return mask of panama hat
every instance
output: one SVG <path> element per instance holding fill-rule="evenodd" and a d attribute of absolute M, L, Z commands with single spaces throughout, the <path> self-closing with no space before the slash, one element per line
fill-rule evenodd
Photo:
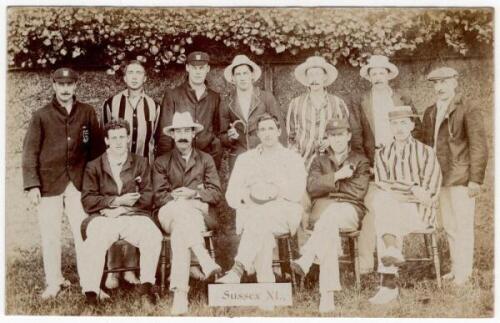
<path fill-rule="evenodd" d="M 253 71 L 253 81 L 255 82 L 261 77 L 262 71 L 260 67 L 254 62 L 251 60 L 245 55 L 238 55 L 233 58 L 233 59 L 232 63 L 224 69 L 224 76 L 227 82 L 234 84 L 233 77 L 233 69 L 241 65 L 246 65 L 250 66 Z"/>
<path fill-rule="evenodd" d="M 395 78 L 399 73 L 398 68 L 394 64 L 390 63 L 388 57 L 381 55 L 372 55 L 369 59 L 367 64 L 361 67 L 360 73 L 361 77 L 366 78 L 364 79 L 371 80 L 368 73 L 370 68 L 385 68 L 389 71 L 388 78 L 389 80 Z"/>
<path fill-rule="evenodd" d="M 322 68 L 326 71 L 327 79 L 324 85 L 325 87 L 333 83 L 336 79 L 338 75 L 337 69 L 331 64 L 326 61 L 324 57 L 318 56 L 312 56 L 307 58 L 305 62 L 301 64 L 296 67 L 294 73 L 295 77 L 299 82 L 305 86 L 309 86 L 306 77 L 306 73 L 308 69 L 316 67 Z"/>
<path fill-rule="evenodd" d="M 180 128 L 193 128 L 195 129 L 195 133 L 197 134 L 202 131 L 204 127 L 200 124 L 194 122 L 190 113 L 188 112 L 181 112 L 183 113 L 176 112 L 173 117 L 171 126 L 164 127 L 164 129 L 163 130 L 165 134 L 171 136 L 173 131 L 174 130 Z"/>

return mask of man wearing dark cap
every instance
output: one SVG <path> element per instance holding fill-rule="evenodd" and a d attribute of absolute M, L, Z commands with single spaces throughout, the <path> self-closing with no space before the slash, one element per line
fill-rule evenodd
<path fill-rule="evenodd" d="M 468 281 L 472 273 L 473 264 L 475 199 L 480 194 L 485 175 L 488 158 L 488 154 L 482 114 L 481 109 L 466 99 L 457 91 L 458 81 L 458 72 L 451 67 L 443 67 L 433 70 L 426 78 L 433 83 L 437 98 L 436 103 L 426 109 L 423 118 L 423 135 L 422 142 L 434 148 L 443 172 L 443 185 L 440 196 L 440 211 L 442 223 L 447 235 L 452 265 L 451 272 L 443 276 L 443 279 L 451 280 L 458 285 L 463 285 Z"/>
<path fill-rule="evenodd" d="M 350 149 L 351 131 L 348 119 L 335 118 L 328 121 L 325 128 L 326 138 L 322 139 L 329 144 L 324 154 L 318 155 L 313 159 L 308 177 L 307 190 L 312 201 L 312 210 L 309 224 L 315 226 L 310 238 L 302 248 L 300 258 L 292 263 L 292 267 L 296 273 L 304 276 L 309 270 L 315 258 L 319 259 L 320 271 L 319 283 L 321 295 L 319 309 L 322 313 L 335 311 L 334 291 L 341 289 L 339 274 L 338 254 L 341 249 L 339 229 L 358 229 L 366 211 L 364 200 L 368 187 L 370 175 L 370 167 L 369 160 L 362 154 Z"/>
<path fill-rule="evenodd" d="M 219 168 L 221 157 L 221 150 L 219 138 L 217 137 L 219 133 L 219 114 L 220 94 L 208 87 L 206 80 L 206 76 L 210 70 L 209 62 L 210 58 L 208 54 L 204 52 L 197 51 L 189 54 L 186 62 L 187 79 L 179 86 L 173 89 L 167 89 L 162 100 L 160 119 L 158 128 L 161 129 L 171 125 L 174 113 L 189 112 L 195 122 L 200 123 L 203 127 L 203 131 L 197 135 L 194 141 L 194 146 L 199 149 L 211 155 L 216 163 L 217 168 Z M 162 133 L 157 144 L 156 157 L 162 155 L 174 148 L 174 142 L 170 137 Z"/>
<path fill-rule="evenodd" d="M 80 233 L 80 224 L 86 216 L 80 200 L 83 174 L 87 162 L 99 156 L 104 150 L 104 144 L 101 132 L 94 108 L 89 105 L 77 101 L 74 95 L 78 77 L 75 71 L 69 68 L 60 68 L 53 73 L 53 87 L 55 94 L 51 102 L 33 113 L 24 141 L 22 162 L 24 187 L 31 202 L 38 207 L 38 217 L 41 235 L 44 268 L 46 280 L 46 288 L 42 295 L 43 299 L 55 297 L 62 287 L 67 287 L 71 283 L 63 277 L 61 269 L 61 224 L 63 212 L 66 214 L 73 234 L 76 252 L 77 268 L 79 272 L 82 264 L 81 254 L 82 240 Z"/>

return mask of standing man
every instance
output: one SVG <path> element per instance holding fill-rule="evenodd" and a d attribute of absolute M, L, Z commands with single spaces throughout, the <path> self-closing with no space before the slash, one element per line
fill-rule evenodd
<path fill-rule="evenodd" d="M 152 165 L 154 158 L 155 140 L 158 140 L 159 132 L 156 131 L 160 113 L 160 105 L 155 102 L 152 98 L 145 93 L 144 86 L 147 79 L 146 71 L 142 63 L 136 60 L 132 60 L 125 66 L 124 73 L 124 80 L 127 88 L 105 101 L 102 113 L 102 127 L 112 120 L 122 119 L 127 121 L 131 127 L 130 131 L 131 139 L 128 143 L 130 152 L 146 158 Z M 138 253 L 136 248 L 126 242 L 118 244 L 111 247 L 108 259 L 108 268 L 127 267 L 136 267 L 138 264 Z M 118 287 L 120 273 L 109 273 L 105 281 L 105 285 L 109 290 Z M 123 276 L 124 280 L 131 284 L 138 284 L 139 281 L 133 271 L 124 271 Z"/>
<path fill-rule="evenodd" d="M 236 232 L 241 235 L 241 239 L 232 269 L 223 277 L 216 281 L 220 283 L 239 283 L 244 270 L 251 271 L 255 268 L 258 282 L 267 283 L 275 283 L 275 277 L 272 269 L 273 251 L 275 244 L 275 235 L 289 233 L 293 235 L 299 226 L 303 209 L 301 202 L 306 186 L 306 172 L 301 158 L 297 153 L 284 147 L 279 141 L 281 132 L 279 120 L 275 116 L 265 113 L 256 120 L 257 135 L 261 141 L 260 145 L 238 156 L 228 184 L 226 196 L 229 206 L 236 210 Z M 263 308 L 270 309 L 266 304 L 262 304 Z"/>
<path fill-rule="evenodd" d="M 235 85 L 235 89 L 224 99 L 221 109 L 221 143 L 228 149 L 230 154 L 229 161 L 229 168 L 231 172 L 237 157 L 241 153 L 254 148 L 260 143 L 257 134 L 257 118 L 264 113 L 269 113 L 277 118 L 281 129 L 285 126 L 278 103 L 272 93 L 262 90 L 254 85 L 261 76 L 262 71 L 259 66 L 244 55 L 236 55 L 231 64 L 225 68 L 224 73 L 225 80 L 229 83 Z M 280 140 L 284 146 L 286 143 L 286 131 L 281 131 Z"/>
<path fill-rule="evenodd" d="M 80 200 L 83 174 L 86 163 L 100 155 L 104 148 L 101 130 L 93 107 L 76 100 L 75 95 L 78 77 L 75 71 L 69 68 L 59 68 L 53 74 L 53 87 L 55 94 L 51 102 L 33 113 L 24 141 L 23 150 L 23 175 L 24 187 L 32 204 L 38 207 L 38 215 L 41 237 L 46 288 L 41 297 L 45 299 L 56 296 L 62 287 L 70 286 L 70 282 L 63 277 L 61 270 L 61 224 L 63 213 L 67 215 L 74 239 L 78 274 L 82 267 L 82 241 L 80 233 L 80 224 L 86 216 Z"/>
<path fill-rule="evenodd" d="M 416 116 L 408 105 L 395 108 L 388 113 L 390 128 L 394 136 L 393 141 L 375 152 L 375 181 L 376 187 L 373 192 L 373 209 L 376 214 L 375 225 L 377 237 L 378 271 L 381 275 L 381 285 L 377 293 L 369 301 L 373 304 L 386 304 L 396 299 L 399 293 L 395 279 L 398 272 L 398 266 L 402 265 L 405 261 L 402 254 L 403 240 L 404 236 L 413 231 L 424 230 L 435 225 L 435 210 L 441 184 L 442 178 L 439 162 L 432 148 L 414 139 L 411 134 L 415 126 L 412 119 Z"/>
<path fill-rule="evenodd" d="M 205 279 L 211 278 L 221 270 L 220 266 L 211 258 L 205 246 L 202 234 L 207 228 L 211 230 L 217 227 L 215 207 L 222 197 L 220 182 L 213 158 L 208 154 L 194 147 L 193 143 L 195 136 L 203 130 L 203 126 L 193 121 L 190 112 L 176 113 L 173 118 L 172 124 L 164 129 L 165 133 L 173 138 L 175 143 L 174 149 L 156 159 L 153 168 L 153 181 L 155 197 L 155 205 L 159 210 L 158 218 L 163 230 L 170 234 L 171 240 L 171 261 L 170 288 L 174 293 L 171 315 L 185 314 L 188 310 L 188 296 L 191 255 L 191 250 L 198 260 Z"/>
<path fill-rule="evenodd" d="M 314 225 L 314 230 L 310 238 L 302 248 L 302 257 L 292 263 L 292 269 L 301 276 L 306 276 L 316 256 L 319 260 L 320 270 L 319 282 L 320 290 L 320 300 L 319 311 L 323 313 L 335 311 L 334 291 L 341 290 L 338 259 L 341 245 L 339 229 L 352 229 L 357 230 L 361 221 L 365 214 L 364 198 L 367 192 L 370 174 L 370 167 L 368 159 L 363 155 L 350 149 L 349 141 L 351 137 L 350 127 L 347 119 L 329 119 L 325 129 L 329 146 L 323 155 L 319 155 L 313 160 L 308 179 L 307 190 L 313 200 L 313 205 L 310 225 Z"/>
<path fill-rule="evenodd" d="M 342 99 L 335 95 L 328 93 L 326 88 L 334 82 L 338 75 L 337 69 L 322 57 L 314 56 L 308 58 L 305 62 L 296 67 L 294 74 L 299 83 L 309 88 L 307 92 L 293 99 L 290 103 L 288 110 L 286 122 L 286 129 L 288 133 L 288 147 L 298 151 L 304 160 L 307 171 L 310 167 L 314 156 L 318 151 L 324 152 L 329 144 L 325 137 L 325 128 L 328 120 L 332 118 L 348 119 L 352 135 L 351 146 L 353 150 L 363 153 L 363 135 L 364 129 L 367 125 L 366 119 L 362 111 L 348 107 Z"/>
<path fill-rule="evenodd" d="M 397 77 L 399 71 L 397 67 L 389 61 L 388 57 L 380 55 L 372 55 L 366 64 L 360 70 L 360 76 L 371 83 L 371 89 L 362 94 L 358 101 L 355 105 L 360 107 L 366 116 L 368 123 L 368 127 L 365 127 L 363 133 L 363 146 L 365 154 L 373 167 L 374 156 L 376 150 L 381 148 L 393 141 L 393 136 L 387 114 L 397 106 L 410 106 L 415 116 L 413 119 L 415 125 L 412 135 L 415 138 L 420 138 L 422 126 L 416 110 L 411 100 L 408 96 L 401 94 L 400 90 L 394 89 L 389 85 L 389 81 Z M 369 211 L 363 220 L 359 241 L 360 263 L 360 273 L 367 273 L 372 272 L 374 268 L 374 261 L 373 254 L 375 250 L 376 238 L 374 223 L 374 219 L 376 215 L 373 211 L 373 191 L 375 187 L 373 180 L 370 184 L 365 200 L 366 204 Z"/>
<path fill-rule="evenodd" d="M 210 70 L 209 62 L 210 58 L 208 54 L 204 52 L 197 51 L 189 54 L 186 63 L 187 79 L 179 86 L 173 89 L 167 89 L 163 97 L 161 117 L 159 126 L 159 130 L 171 125 L 175 113 L 189 112 L 195 122 L 199 123 L 203 126 L 203 130 L 196 137 L 194 141 L 194 147 L 211 155 L 215 162 L 217 168 L 219 168 L 222 154 L 219 137 L 219 116 L 220 94 L 207 86 L 206 77 Z M 159 156 L 173 149 L 175 145 L 171 137 L 161 133 L 156 156 Z"/>
<path fill-rule="evenodd" d="M 120 238 L 140 249 L 140 292 L 150 304 L 156 304 L 156 297 L 152 289 L 155 282 L 155 276 L 161 249 L 162 234 L 151 218 L 151 211 L 153 196 L 149 163 L 146 158 L 129 152 L 128 147 L 131 140 L 131 134 L 128 122 L 122 119 L 115 119 L 106 124 L 104 128 L 107 151 L 98 158 L 87 164 L 84 176 L 82 194 L 82 203 L 85 210 L 90 216 L 82 222 L 82 233 L 84 240 L 84 262 L 81 274 L 81 285 L 88 304 L 95 305 L 97 302 L 107 249 Z"/>
<path fill-rule="evenodd" d="M 451 272 L 442 278 L 452 280 L 459 285 L 466 283 L 472 272 L 474 244 L 474 228 L 475 198 L 480 194 L 488 158 L 486 139 L 481 111 L 456 93 L 458 74 L 456 70 L 448 67 L 444 67 L 433 70 L 426 79 L 433 82 L 437 97 L 436 103 L 425 110 L 423 121 L 423 142 L 433 147 L 436 152 L 443 174 L 443 185 L 440 196 L 440 210 L 443 226 L 447 234 L 449 244 L 452 267 Z"/>

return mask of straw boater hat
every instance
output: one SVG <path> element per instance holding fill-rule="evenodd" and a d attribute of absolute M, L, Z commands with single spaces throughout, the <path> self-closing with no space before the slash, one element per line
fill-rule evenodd
<path fill-rule="evenodd" d="M 233 59 L 232 63 L 224 69 L 224 76 L 227 82 L 234 84 L 233 75 L 233 69 L 241 65 L 246 65 L 250 66 L 253 71 L 253 81 L 255 82 L 261 77 L 262 71 L 260 67 L 254 62 L 249 59 L 246 55 L 238 55 L 233 58 Z"/>
<path fill-rule="evenodd" d="M 393 110 L 388 113 L 388 116 L 389 120 L 393 120 L 403 118 L 409 118 L 418 117 L 413 111 L 411 107 L 409 106 L 397 106 L 393 108 Z"/>
<path fill-rule="evenodd" d="M 294 73 L 295 77 L 299 82 L 305 86 L 309 86 L 306 77 L 306 73 L 308 69 L 315 67 L 323 68 L 325 70 L 327 77 L 325 84 L 327 86 L 333 83 L 336 79 L 338 75 L 337 69 L 331 64 L 326 61 L 323 57 L 319 56 L 313 56 L 308 58 L 307 58 L 305 62 L 301 64 L 296 67 Z"/>
<path fill-rule="evenodd" d="M 361 77 L 366 78 L 364 79 L 370 80 L 368 73 L 370 68 L 385 68 L 389 71 L 388 78 L 389 80 L 395 78 L 398 74 L 399 73 L 398 69 L 394 64 L 390 63 L 388 57 L 381 55 L 374 55 L 369 58 L 368 63 L 361 68 L 360 73 Z"/>
<path fill-rule="evenodd" d="M 172 136 L 172 134 L 175 129 L 182 128 L 194 128 L 196 134 L 197 134 L 203 130 L 203 126 L 200 124 L 194 122 L 189 112 L 181 112 L 183 113 L 176 112 L 173 117 L 172 121 L 172 125 L 166 127 L 165 126 L 163 130 L 166 135 Z"/>

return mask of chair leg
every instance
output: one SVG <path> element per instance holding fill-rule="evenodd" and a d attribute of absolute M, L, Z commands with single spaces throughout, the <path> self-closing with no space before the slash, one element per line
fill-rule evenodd
<path fill-rule="evenodd" d="M 287 269 L 290 274 L 291 278 L 292 290 L 294 293 L 297 289 L 297 285 L 296 278 L 295 274 L 291 268 L 291 262 L 293 258 L 293 256 L 291 244 L 291 238 L 287 238 L 286 241 L 287 255 L 286 259 L 286 263 Z"/>
<path fill-rule="evenodd" d="M 205 243 L 209 253 L 210 257 L 215 260 L 215 250 L 214 246 L 213 237 L 206 237 L 205 239 Z"/>
<path fill-rule="evenodd" d="M 351 253 L 351 257 L 353 264 L 353 269 L 355 277 L 355 288 L 357 293 L 359 293 L 361 288 L 360 275 L 360 267 L 358 243 L 358 237 L 353 237 L 349 238 L 350 243 L 351 241 L 349 248 Z"/>
<path fill-rule="evenodd" d="M 427 255 L 426 253 L 427 258 L 432 259 L 434 259 L 433 258 L 432 239 L 431 234 L 423 234 L 424 238 L 424 242 L 426 250 Z"/>
<path fill-rule="evenodd" d="M 431 236 L 432 252 L 435 270 L 437 284 L 439 289 L 443 288 L 442 287 L 441 275 L 440 266 L 440 261 L 438 248 L 437 243 L 437 237 L 436 233 L 432 233 Z"/>
<path fill-rule="evenodd" d="M 167 262 L 167 255 L 168 249 L 167 251 L 168 245 L 167 240 L 162 240 L 162 245 L 160 257 L 160 295 L 164 297 L 166 290 L 166 282 Z"/>

